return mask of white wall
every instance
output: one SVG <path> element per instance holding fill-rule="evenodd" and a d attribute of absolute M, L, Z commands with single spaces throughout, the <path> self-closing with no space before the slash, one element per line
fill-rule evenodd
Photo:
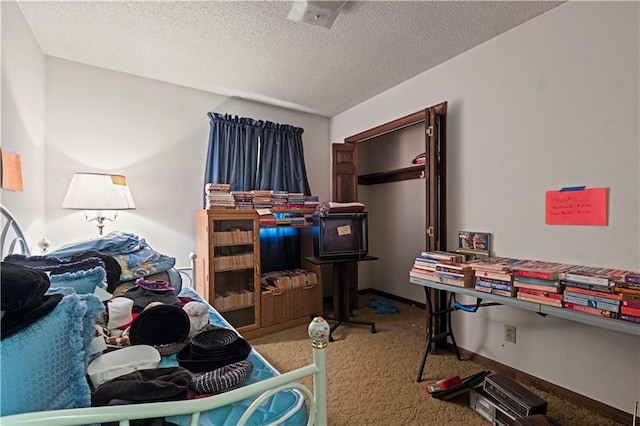
<path fill-rule="evenodd" d="M 16 192 L 4 189 L 0 190 L 1 202 L 20 220 L 29 244 L 35 248 L 37 242 L 45 235 L 45 123 L 45 72 L 44 57 L 16 2 L 4 2 L 0 3 L 1 17 L 1 72 L 0 143 L 3 147 L 13 150 L 20 155 L 23 180 L 23 192 Z"/>
<path fill-rule="evenodd" d="M 331 119 L 331 142 L 339 142 L 351 135 L 443 101 L 448 101 L 448 207 L 448 246 L 454 247 L 458 229 L 493 232 L 495 255 L 640 270 L 639 6 L 638 2 L 569 2 L 343 113 Z M 454 329 L 460 346 L 630 413 L 640 397 L 640 338 L 505 307 L 492 307 L 475 314 L 454 313 Z M 577 185 L 610 187 L 608 227 L 552 226 L 544 225 L 544 191 Z M 424 302 L 423 290 L 408 282 L 408 270 L 404 271 L 405 280 L 397 283 L 397 295 Z M 503 324 L 517 326 L 517 345 L 503 343 Z M 405 216 L 416 214 L 407 198 Z"/>
<path fill-rule="evenodd" d="M 72 174 L 78 171 L 116 172 L 126 175 L 137 207 L 134 211 L 123 211 L 114 223 L 108 222 L 105 231 L 120 230 L 141 235 L 156 250 L 176 257 L 178 266 L 188 266 L 188 253 L 195 249 L 195 211 L 202 208 L 203 180 L 209 132 L 207 112 L 213 111 L 290 124 L 304 128 L 303 139 L 308 175 L 312 191 L 325 200 L 329 192 L 329 170 L 313 159 L 329 157 L 328 136 L 328 119 L 321 117 L 227 97 L 126 74 L 49 57 L 46 65 L 47 133 L 47 236 L 55 246 L 96 235 L 95 223 L 85 223 L 82 213 L 62 210 L 60 206 Z"/>

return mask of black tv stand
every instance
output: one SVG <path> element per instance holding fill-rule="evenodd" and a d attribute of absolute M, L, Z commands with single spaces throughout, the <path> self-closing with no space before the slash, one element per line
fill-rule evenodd
<path fill-rule="evenodd" d="M 334 330 L 343 323 L 370 326 L 372 335 L 376 333 L 375 322 L 352 320 L 349 307 L 349 287 L 350 289 L 349 275 L 347 272 L 347 266 L 351 263 L 360 261 L 377 260 L 377 256 L 366 256 L 328 259 L 321 259 L 314 257 L 305 257 L 305 260 L 317 265 L 330 264 L 332 269 L 333 293 L 333 307 L 334 317 L 325 317 L 324 319 L 330 321 L 336 321 L 336 323 L 330 327 L 329 341 L 333 342 L 334 340 L 332 335 Z"/>

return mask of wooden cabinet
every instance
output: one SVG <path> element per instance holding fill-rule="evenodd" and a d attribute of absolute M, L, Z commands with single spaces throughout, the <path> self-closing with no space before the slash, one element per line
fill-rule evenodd
<path fill-rule="evenodd" d="M 197 212 L 196 221 L 196 251 L 198 255 L 196 263 L 196 291 L 204 297 L 213 306 L 241 333 L 260 327 L 260 278 L 259 217 L 254 210 L 207 210 Z"/>
<path fill-rule="evenodd" d="M 318 278 L 318 283 L 279 290 L 261 291 L 261 274 L 272 270 L 261 271 L 261 264 L 274 264 L 279 262 L 269 262 L 269 256 L 279 256 L 268 249 L 272 241 L 265 241 L 265 259 L 261 254 L 260 217 L 255 210 L 232 209 L 199 210 L 196 215 L 196 290 L 213 306 L 246 338 L 252 338 L 308 322 L 311 315 L 322 313 L 322 268 L 303 259 L 313 255 L 313 238 L 312 227 L 297 224 L 293 226 L 279 225 L 265 226 L 265 233 L 270 240 L 280 238 L 277 231 L 286 229 L 299 236 L 299 249 L 288 253 L 290 268 L 299 268 L 315 272 Z M 313 210 L 273 211 L 277 216 L 311 214 Z"/>

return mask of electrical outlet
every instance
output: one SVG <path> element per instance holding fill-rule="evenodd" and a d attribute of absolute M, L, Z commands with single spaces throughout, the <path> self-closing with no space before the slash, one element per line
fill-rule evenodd
<path fill-rule="evenodd" d="M 505 324 L 504 327 L 504 340 L 515 344 L 516 342 L 516 327 L 511 325 Z"/>

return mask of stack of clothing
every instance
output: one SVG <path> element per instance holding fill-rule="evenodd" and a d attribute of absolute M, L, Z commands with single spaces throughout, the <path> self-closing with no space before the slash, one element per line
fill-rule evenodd
<path fill-rule="evenodd" d="M 357 202 L 340 203 L 338 202 L 323 202 L 318 205 L 316 210 L 320 216 L 326 216 L 333 213 L 359 213 L 364 212 L 365 208 L 364 204 Z"/>

